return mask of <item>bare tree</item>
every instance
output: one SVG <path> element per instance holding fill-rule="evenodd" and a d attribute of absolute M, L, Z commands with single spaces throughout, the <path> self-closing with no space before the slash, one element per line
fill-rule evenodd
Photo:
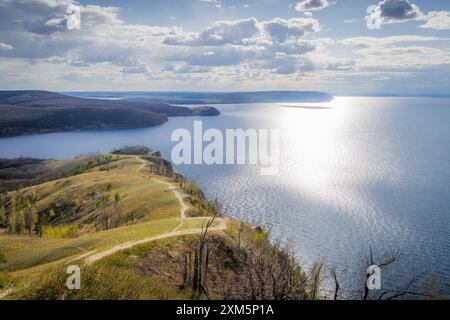
<path fill-rule="evenodd" d="M 338 295 L 340 287 L 336 270 L 333 266 L 330 270 L 330 272 L 334 280 L 335 286 L 335 288 L 333 296 L 333 300 L 338 300 Z"/>
<path fill-rule="evenodd" d="M 246 241 L 240 245 L 241 252 L 237 254 L 238 264 L 241 269 L 234 278 L 232 282 L 239 284 L 232 288 L 228 287 L 227 295 L 234 299 L 267 300 L 297 300 L 314 299 L 318 297 L 321 274 L 322 264 L 316 264 L 312 271 L 307 274 L 300 268 L 293 254 L 286 248 L 282 248 L 277 244 L 273 244 L 269 241 L 267 233 L 258 231 L 258 239 L 255 241 Z"/>
<path fill-rule="evenodd" d="M 362 290 L 356 291 L 362 300 L 392 300 L 401 298 L 405 296 L 412 296 L 429 297 L 430 295 L 425 292 L 419 291 L 413 288 L 418 286 L 418 277 L 411 277 L 404 286 L 397 288 L 388 288 L 377 290 L 370 290 L 368 283 L 371 274 L 366 272 L 364 285 Z M 382 270 L 389 268 L 400 259 L 400 254 L 397 253 L 380 260 L 374 258 L 372 247 L 369 247 L 369 256 L 365 259 L 364 266 L 366 270 L 371 266 L 376 266 Z M 338 300 L 338 293 L 340 289 L 339 277 L 335 268 L 331 266 L 330 272 L 335 284 L 335 289 L 333 295 L 334 300 Z"/>
<path fill-rule="evenodd" d="M 211 238 L 209 230 L 217 218 L 217 213 L 212 218 L 206 219 L 202 224 L 202 230 L 197 247 L 195 251 L 194 260 L 192 287 L 194 294 L 199 295 L 205 294 L 209 299 L 209 295 L 207 283 L 210 253 L 211 251 L 209 247 Z"/>

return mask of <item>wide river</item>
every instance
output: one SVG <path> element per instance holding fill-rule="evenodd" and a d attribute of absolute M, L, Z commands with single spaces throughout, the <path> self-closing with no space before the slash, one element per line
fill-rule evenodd
<path fill-rule="evenodd" d="M 278 175 L 261 177 L 259 167 L 254 165 L 188 165 L 176 166 L 177 170 L 198 182 L 210 198 L 217 198 L 222 205 L 225 214 L 270 227 L 273 238 L 290 247 L 306 269 L 314 259 L 335 267 L 348 294 L 363 284 L 363 262 L 372 247 L 375 258 L 381 259 L 397 252 L 402 255 L 393 267 L 382 272 L 382 286 L 402 286 L 413 276 L 438 279 L 440 293 L 450 294 L 450 268 L 450 98 L 390 98 L 338 97 L 332 102 L 312 109 L 310 104 L 245 104 L 216 106 L 222 113 L 220 117 L 171 118 L 169 122 L 159 127 L 143 129 L 56 133 L 0 139 L 0 157 L 15 157 L 22 156 L 63 159 L 83 154 L 106 152 L 124 145 L 145 145 L 161 151 L 169 160 L 174 143 L 169 139 L 174 129 L 183 128 L 193 131 L 194 120 L 202 120 L 204 128 L 231 129 L 280 129 L 280 167 Z"/>

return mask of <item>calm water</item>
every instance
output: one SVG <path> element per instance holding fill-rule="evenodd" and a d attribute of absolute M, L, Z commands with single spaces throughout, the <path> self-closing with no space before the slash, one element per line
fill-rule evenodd
<path fill-rule="evenodd" d="M 209 197 L 219 199 L 227 215 L 270 226 L 275 238 L 292 246 L 301 262 L 306 265 L 315 259 L 337 267 L 343 279 L 343 285 L 350 290 L 361 284 L 362 261 L 372 247 L 375 255 L 379 257 L 401 251 L 401 258 L 394 268 L 383 274 L 383 284 L 392 283 L 399 286 L 413 275 L 437 275 L 441 293 L 449 293 L 450 269 L 450 99 L 438 98 L 353 98 L 339 97 L 324 109 L 296 108 L 275 104 L 219 105 L 221 117 L 201 118 L 205 128 L 277 128 L 281 130 L 280 171 L 278 175 L 267 177 L 260 176 L 258 166 L 178 166 L 177 170 L 200 183 Z M 12 157 L 25 156 L 62 159 L 92 152 L 106 152 L 120 146 L 142 144 L 161 151 L 168 157 L 174 143 L 170 142 L 170 135 L 175 128 L 192 129 L 195 118 L 171 118 L 169 123 L 156 128 L 91 132 L 60 133 L 0 139 L 0 157 Z"/>

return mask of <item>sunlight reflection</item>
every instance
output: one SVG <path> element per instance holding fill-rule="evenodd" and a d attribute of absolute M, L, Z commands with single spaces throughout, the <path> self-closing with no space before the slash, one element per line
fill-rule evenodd
<path fill-rule="evenodd" d="M 286 172 L 293 181 L 294 185 L 303 192 L 307 192 L 311 196 L 322 198 L 328 198 L 327 191 L 332 189 L 342 156 L 342 152 L 345 152 L 345 146 L 342 145 L 342 141 L 337 141 L 336 137 L 341 136 L 340 131 L 345 130 L 346 123 L 351 120 L 350 108 L 345 107 L 351 102 L 351 98 L 340 97 L 329 103 L 311 104 L 287 104 L 279 119 L 279 125 L 282 130 L 282 142 L 288 147 L 284 148 L 286 154 L 280 155 L 286 165 Z"/>

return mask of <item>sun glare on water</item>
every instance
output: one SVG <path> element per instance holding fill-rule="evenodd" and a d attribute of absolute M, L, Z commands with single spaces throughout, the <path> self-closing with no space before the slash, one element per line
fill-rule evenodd
<path fill-rule="evenodd" d="M 278 124 L 281 129 L 281 143 L 286 145 L 282 149 L 286 154 L 280 155 L 286 165 L 286 170 L 295 187 L 315 198 L 329 198 L 328 190 L 333 189 L 337 174 L 342 176 L 342 160 L 351 147 L 344 141 L 337 138 L 343 136 L 351 123 L 352 119 L 351 109 L 348 104 L 353 103 L 351 98 L 339 97 L 328 103 L 315 104 L 285 105 L 278 119 Z"/>

